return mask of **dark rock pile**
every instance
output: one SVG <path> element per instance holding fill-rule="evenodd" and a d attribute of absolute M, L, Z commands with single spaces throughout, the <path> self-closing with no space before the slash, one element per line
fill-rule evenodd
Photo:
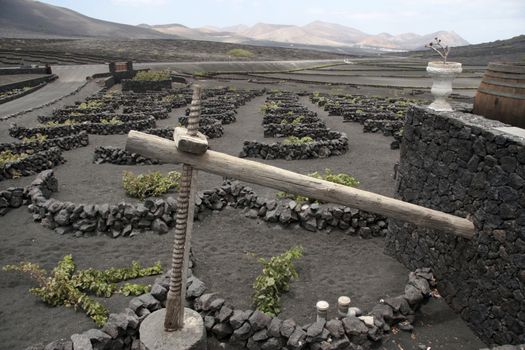
<path fill-rule="evenodd" d="M 20 187 L 10 187 L 5 190 L 0 191 L 0 216 L 4 215 L 12 209 L 18 208 L 27 203 L 25 193 L 24 195 L 25 189 Z"/>

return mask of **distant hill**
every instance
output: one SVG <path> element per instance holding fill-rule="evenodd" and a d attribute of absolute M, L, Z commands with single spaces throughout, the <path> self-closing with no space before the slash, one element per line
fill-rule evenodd
<path fill-rule="evenodd" d="M 311 45 L 321 47 L 356 48 L 367 49 L 412 50 L 422 48 L 435 37 L 439 36 L 451 46 L 457 46 L 468 45 L 468 42 L 453 31 L 441 31 L 424 35 L 409 33 L 394 35 L 383 33 L 376 35 L 367 34 L 357 29 L 338 24 L 316 21 L 303 26 L 259 23 L 252 26 L 238 25 L 221 28 L 207 26 L 203 28 L 190 28 L 184 27 L 184 31 L 179 28 L 180 24 L 174 25 L 157 25 L 148 27 L 166 34 L 176 34 L 186 38 L 205 40 L 256 44 L 262 42 L 277 44 L 296 45 Z"/>
<path fill-rule="evenodd" d="M 100 20 L 85 16 L 77 12 L 61 7 L 54 6 L 37 1 L 29 0 L 0 0 L 0 37 L 26 37 L 30 38 L 49 37 L 89 37 L 112 38 L 144 39 L 173 37 L 151 29 Z"/>
<path fill-rule="evenodd" d="M 357 29 L 338 24 L 316 21 L 303 26 L 278 24 L 258 23 L 252 26 L 238 25 L 221 28 L 210 26 L 191 28 L 177 23 L 157 25 L 142 24 L 133 26 L 95 19 L 65 8 L 55 6 L 32 0 L 0 0 L 0 37 L 11 38 L 69 38 L 86 37 L 120 39 L 187 39 L 263 46 L 307 48 L 353 54 L 372 53 L 383 51 L 404 51 L 422 48 L 437 35 L 451 46 L 468 45 L 466 41 L 453 31 L 442 31 L 425 35 L 410 33 L 395 35 L 384 33 L 373 35 L 365 33 Z"/>
<path fill-rule="evenodd" d="M 472 64 L 485 65 L 490 62 L 525 62 L 525 35 L 521 35 L 505 40 L 498 40 L 493 42 L 457 47 L 453 48 L 449 55 L 449 60 L 461 62 L 464 64 Z M 439 59 L 431 50 L 425 50 L 423 51 L 415 51 L 408 54 L 412 57 L 427 59 Z"/>

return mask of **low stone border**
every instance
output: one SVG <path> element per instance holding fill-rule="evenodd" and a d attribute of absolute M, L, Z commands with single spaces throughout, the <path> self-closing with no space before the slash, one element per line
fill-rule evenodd
<path fill-rule="evenodd" d="M 403 117 L 391 112 L 376 112 L 362 111 L 360 112 L 358 108 L 352 109 L 351 111 L 346 111 L 341 114 L 343 118 L 343 122 L 358 122 L 363 123 L 368 120 L 402 120 Z"/>
<path fill-rule="evenodd" d="M 81 131 L 83 132 L 62 137 L 47 139 L 43 141 L 37 141 L 18 143 L 6 143 L 0 144 L 0 152 L 4 151 L 9 150 L 15 153 L 21 153 L 29 151 L 37 152 L 41 151 L 46 150 L 53 147 L 57 147 L 63 150 L 69 150 L 81 147 L 85 147 L 89 144 L 89 140 L 88 135 L 85 131 Z"/>
<path fill-rule="evenodd" d="M 280 124 L 284 120 L 288 123 L 293 122 L 298 116 L 294 114 L 292 115 L 282 114 L 265 114 L 263 117 L 263 124 Z M 307 114 L 303 115 L 302 123 L 317 123 L 322 121 L 315 112 L 309 111 Z"/>
<path fill-rule="evenodd" d="M 40 221 L 44 226 L 61 234 L 71 233 L 78 236 L 89 234 L 104 234 L 114 238 L 122 236 L 132 236 L 148 231 L 160 234 L 166 233 L 175 223 L 176 202 L 172 197 L 153 199 L 147 199 L 142 203 L 136 205 L 123 202 L 115 205 L 103 204 L 99 205 L 79 204 L 64 202 L 51 198 L 51 192 L 41 190 L 40 185 L 57 182 L 51 169 L 40 173 L 32 184 L 27 196 L 29 207 L 35 221 Z M 247 218 L 259 218 L 267 222 L 284 225 L 297 224 L 310 231 L 340 229 L 351 235 L 358 235 L 364 238 L 383 236 L 387 233 L 386 219 L 381 216 L 341 206 L 312 204 L 299 204 L 290 200 L 268 200 L 258 197 L 251 188 L 242 185 L 236 181 L 226 181 L 220 188 L 199 192 L 195 200 L 195 211 L 197 218 L 201 218 L 203 212 L 209 210 L 221 210 L 228 206 L 243 209 Z M 56 188 L 50 185 L 45 188 Z"/>
<path fill-rule="evenodd" d="M 381 131 L 384 136 L 393 136 L 395 132 L 396 132 L 402 129 L 404 125 L 404 120 L 382 120 L 368 119 L 364 121 L 363 128 L 363 132 L 367 132 L 374 133 Z"/>
<path fill-rule="evenodd" d="M 37 134 L 45 135 L 51 138 L 61 137 L 73 134 L 77 134 L 84 131 L 90 134 L 108 135 L 113 134 L 126 134 L 131 130 L 142 130 L 155 127 L 155 119 L 152 117 L 147 117 L 143 119 L 134 119 L 140 117 L 136 116 L 135 118 L 131 118 L 121 124 L 84 123 L 72 125 L 66 125 L 51 127 L 46 127 L 28 128 L 20 127 L 14 124 L 10 127 L 9 132 L 10 136 L 20 139 L 33 136 Z"/>
<path fill-rule="evenodd" d="M 91 123 L 96 124 L 101 122 L 101 120 L 106 120 L 116 118 L 123 122 L 128 122 L 150 118 L 155 116 L 145 113 L 118 114 L 102 110 L 98 113 L 90 110 L 86 114 L 74 115 L 67 113 L 61 115 L 45 116 L 38 116 L 37 118 L 40 123 L 44 123 L 53 122 L 63 123 L 68 120 L 74 121 L 78 123 Z"/>
<path fill-rule="evenodd" d="M 332 156 L 336 156 L 344 154 L 348 149 L 348 139 L 345 133 L 329 131 L 325 139 L 318 139 L 313 142 L 301 144 L 285 144 L 280 142 L 276 142 L 271 144 L 267 144 L 257 141 L 244 141 L 243 149 L 238 157 L 244 158 L 246 157 L 268 159 L 281 159 L 292 160 L 303 159 L 324 158 Z"/>
<path fill-rule="evenodd" d="M 144 157 L 139 154 L 135 153 L 131 153 L 123 149 L 117 147 L 107 146 L 100 146 L 95 148 L 94 155 L 93 163 L 97 164 L 101 164 L 106 163 L 118 165 L 152 165 L 159 164 L 161 163 L 157 160 Z"/>
<path fill-rule="evenodd" d="M 221 187 L 198 193 L 196 198 L 197 214 L 205 209 L 220 210 L 229 205 L 238 209 L 243 209 L 245 216 L 249 218 L 258 218 L 270 223 L 277 223 L 284 226 L 297 224 L 309 231 L 340 229 L 351 235 L 358 235 L 363 238 L 384 237 L 387 232 L 386 217 L 339 205 L 314 203 L 308 204 L 301 204 L 289 199 L 271 200 L 259 197 L 250 187 L 243 185 L 237 181 L 225 181 Z"/>
<path fill-rule="evenodd" d="M 237 309 L 215 293 L 208 291 L 204 282 L 194 276 L 190 267 L 187 274 L 186 299 L 188 306 L 201 314 L 209 337 L 238 348 L 269 350 L 278 350 L 284 348 L 292 350 L 309 349 L 325 349 L 329 350 L 353 348 L 358 349 L 367 349 L 374 345 L 379 345 L 383 339 L 383 335 L 390 333 L 393 327 L 408 331 L 412 330 L 416 311 L 431 298 L 432 289 L 435 285 L 434 277 L 429 268 L 422 268 L 410 273 L 404 294 L 391 298 L 382 299 L 371 311 L 362 316 L 360 311 L 328 320 L 320 320 L 304 326 L 299 325 L 292 319 L 283 320 L 278 317 L 271 317 L 259 311 Z M 134 298 L 129 302 L 129 306 L 122 313 L 110 315 L 106 324 L 100 329 L 91 329 L 80 334 L 73 334 L 69 340 L 56 341 L 46 345 L 38 345 L 26 349 L 36 350 L 53 349 L 57 350 L 76 349 L 130 349 L 145 350 L 145 346 L 140 341 L 139 328 L 142 321 L 151 313 L 165 307 L 170 277 L 166 274 L 156 279 L 150 292 Z"/>
<path fill-rule="evenodd" d="M 232 110 L 228 112 L 212 114 L 205 114 L 201 115 L 201 119 L 216 120 L 220 121 L 221 123 L 225 125 L 233 123 L 236 121 L 236 116 L 234 112 Z M 179 122 L 183 125 L 187 125 L 188 121 L 188 116 L 179 116 L 178 118 Z"/>
<path fill-rule="evenodd" d="M 201 117 L 199 123 L 199 131 L 211 139 L 216 138 L 222 137 L 224 133 L 224 129 L 223 124 L 220 120 L 215 119 L 206 117 Z M 179 121 L 183 126 L 187 126 L 188 119 L 183 117 L 179 117 Z M 168 137 L 151 132 L 145 131 L 150 133 L 167 138 L 172 139 L 173 135 L 173 129 L 170 129 L 172 134 Z"/>
<path fill-rule="evenodd" d="M 292 125 L 293 124 L 264 124 L 263 128 L 264 130 L 264 137 L 274 137 L 278 138 L 282 137 L 291 136 L 302 137 L 307 136 L 311 137 L 315 139 L 324 138 L 328 137 L 330 130 L 326 128 L 326 124 L 323 121 L 315 123 L 304 123 Z"/>
<path fill-rule="evenodd" d="M 29 89 L 22 91 L 19 93 L 15 94 L 2 98 L 0 98 L 0 104 L 3 104 L 14 100 L 30 94 L 38 90 L 46 85 L 47 85 L 48 81 L 40 83 L 38 85 L 30 87 Z M 56 79 L 59 78 L 55 76 L 55 80 Z M 54 80 L 54 79 L 50 80 L 50 81 Z"/>
<path fill-rule="evenodd" d="M 4 164 L 0 169 L 0 181 L 1 181 L 22 176 L 29 176 L 64 163 L 66 161 L 62 156 L 62 150 L 56 147 L 54 147 L 49 149 L 37 152 L 17 161 Z"/>
<path fill-rule="evenodd" d="M 58 79 L 58 76 L 54 74 L 50 74 L 45 76 L 27 80 L 20 81 L 0 86 L 0 92 L 3 92 L 8 91 L 14 89 L 20 89 L 26 87 L 33 87 Z"/>

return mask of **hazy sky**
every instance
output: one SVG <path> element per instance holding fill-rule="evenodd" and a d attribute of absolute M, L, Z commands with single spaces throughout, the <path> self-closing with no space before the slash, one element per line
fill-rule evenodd
<path fill-rule="evenodd" d="M 408 32 L 425 34 L 441 30 L 453 30 L 471 43 L 476 43 L 508 38 L 525 33 L 525 0 L 202 0 L 198 1 L 184 0 L 42 0 L 44 2 L 69 8 L 95 18 L 134 25 L 142 23 L 155 24 L 180 23 L 193 28 L 208 25 L 221 27 L 239 24 L 253 25 L 258 22 L 303 25 L 316 20 L 337 23 L 355 28 L 371 34 L 386 32 L 393 34 Z"/>

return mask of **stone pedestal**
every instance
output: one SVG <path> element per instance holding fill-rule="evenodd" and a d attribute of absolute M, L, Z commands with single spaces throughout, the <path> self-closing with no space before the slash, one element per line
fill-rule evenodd
<path fill-rule="evenodd" d="M 452 93 L 452 82 L 457 75 L 462 72 L 462 67 L 461 63 L 453 62 L 444 63 L 440 62 L 428 62 L 427 71 L 433 79 L 433 84 L 431 90 L 432 95 L 435 97 L 435 101 L 428 108 L 438 111 L 452 111 L 453 109 L 447 101 L 447 97 Z"/>
<path fill-rule="evenodd" d="M 187 308 L 184 309 L 184 328 L 174 332 L 166 332 L 164 329 L 164 321 L 166 308 L 154 312 L 143 321 L 140 326 L 140 339 L 147 350 L 207 350 L 206 332 L 202 318 L 198 312 Z"/>

